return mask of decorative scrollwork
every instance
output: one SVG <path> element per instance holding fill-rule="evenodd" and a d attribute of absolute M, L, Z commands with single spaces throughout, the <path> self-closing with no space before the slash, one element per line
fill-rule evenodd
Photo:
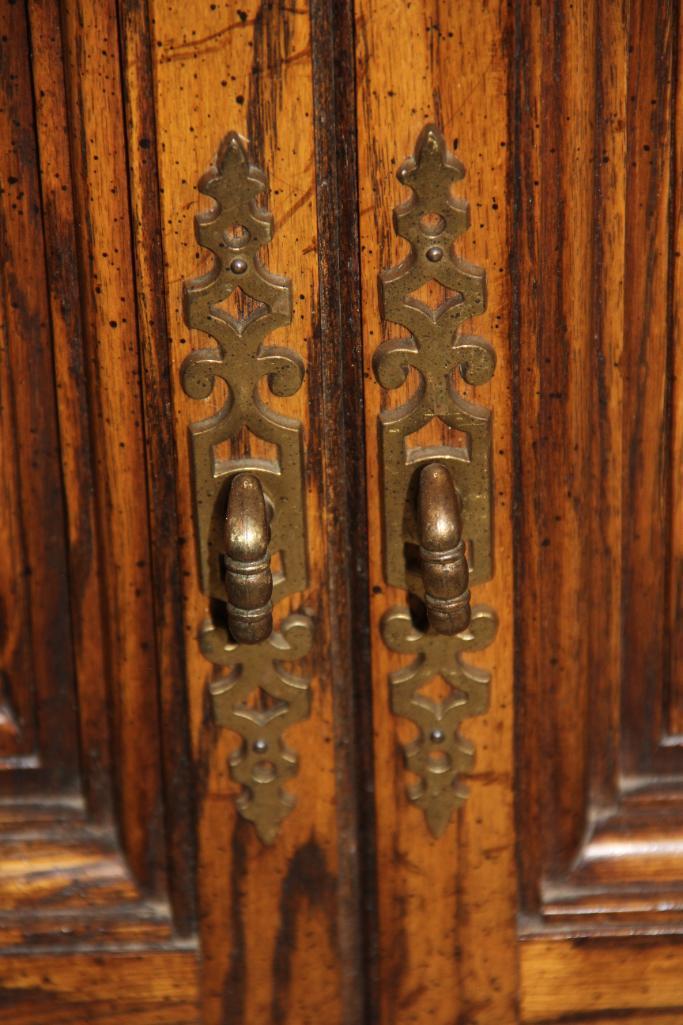
<path fill-rule="evenodd" d="M 230 757 L 231 776 L 245 787 L 237 802 L 241 815 L 253 822 L 260 838 L 270 844 L 276 837 L 282 820 L 295 805 L 292 796 L 282 789 L 282 782 L 296 774 L 298 762 L 296 754 L 287 747 L 282 738 L 287 727 L 308 717 L 310 710 L 310 688 L 307 680 L 287 672 L 282 666 L 282 662 L 299 660 L 309 653 L 312 641 L 312 622 L 307 616 L 298 614 L 286 617 L 279 631 L 274 631 L 265 641 L 250 647 L 245 654 L 243 646 L 232 643 L 226 631 L 208 623 L 201 637 L 201 651 L 212 663 L 232 669 L 232 674 L 210 685 L 216 723 L 239 733 L 245 743 Z M 262 708 L 249 707 L 246 702 L 257 685 L 272 703 Z"/>
<path fill-rule="evenodd" d="M 464 718 L 484 713 L 488 709 L 490 673 L 461 663 L 458 656 L 461 651 L 476 651 L 486 648 L 496 634 L 497 620 L 494 612 L 483 605 L 473 608 L 469 628 L 450 638 L 432 631 L 423 632 L 414 627 L 408 608 L 394 608 L 385 615 L 382 624 L 383 638 L 393 651 L 417 656 L 411 665 L 390 674 L 392 712 L 409 719 L 418 727 L 419 735 L 404 750 L 407 769 L 419 777 L 419 781 L 408 788 L 409 797 L 423 810 L 429 827 L 435 836 L 440 836 L 448 825 L 453 810 L 463 803 L 469 792 L 458 776 L 471 770 L 474 759 L 474 749 L 457 731 Z M 434 701 L 419 690 L 436 676 L 441 676 L 452 689 L 452 695 L 443 702 Z"/>
<path fill-rule="evenodd" d="M 461 259 L 454 251 L 455 240 L 469 227 L 468 203 L 452 196 L 452 185 L 464 177 L 464 167 L 447 151 L 442 135 L 433 125 L 425 127 L 419 137 L 414 156 L 405 161 L 398 172 L 399 181 L 413 190 L 411 198 L 394 210 L 394 230 L 410 244 L 409 254 L 399 265 L 384 272 L 380 279 L 383 316 L 409 331 L 409 338 L 383 341 L 374 354 L 373 365 L 378 382 L 387 390 L 402 386 L 411 367 L 418 372 L 419 386 L 403 406 L 381 412 L 380 423 L 383 500 L 384 569 L 388 584 L 406 589 L 425 601 L 424 569 L 419 560 L 420 532 L 418 494 L 420 473 L 427 464 L 438 464 L 449 471 L 461 505 L 463 540 L 468 544 L 469 584 L 488 580 L 492 573 L 491 531 L 490 412 L 459 395 L 453 380 L 457 372 L 469 386 L 487 382 L 495 370 L 495 352 L 483 338 L 459 333 L 462 322 L 486 310 L 485 271 Z M 405 750 L 407 767 L 420 778 L 408 794 L 424 811 L 430 830 L 439 836 L 468 792 L 458 777 L 472 767 L 473 751 L 455 728 L 466 717 L 484 712 L 488 703 L 488 674 L 460 664 L 457 653 L 485 647 L 495 635 L 496 621 L 493 611 L 475 606 L 469 626 L 454 636 L 440 635 L 431 627 L 422 632 L 413 623 L 408 609 L 391 609 L 383 621 L 383 637 L 393 651 L 417 654 L 415 663 L 391 675 L 392 711 L 415 722 L 420 734 Z M 436 418 L 467 437 L 467 446 L 408 447 L 406 440 Z M 419 693 L 419 688 L 438 675 L 455 690 L 453 697 L 441 705 Z M 437 282 L 447 293 L 440 305 L 432 309 L 416 295 L 429 282 Z"/>
<path fill-rule="evenodd" d="M 260 262 L 257 251 L 273 237 L 273 216 L 259 205 L 257 197 L 268 189 L 264 173 L 249 163 L 246 143 L 233 131 L 222 142 L 215 163 L 199 182 L 199 190 L 216 201 L 214 208 L 195 217 L 197 242 L 214 254 L 214 266 L 203 276 L 185 283 L 184 310 L 187 325 L 211 335 L 219 347 L 195 351 L 186 358 L 181 370 L 184 391 L 196 400 L 208 398 L 218 377 L 228 390 L 220 411 L 190 426 L 190 445 L 201 586 L 213 602 L 212 618 L 202 629 L 201 650 L 212 663 L 232 669 L 229 676 L 211 685 L 216 722 L 239 733 L 243 743 L 230 762 L 231 776 L 246 788 L 237 801 L 241 814 L 253 822 L 263 842 L 273 842 L 283 817 L 290 811 L 294 800 L 280 785 L 296 772 L 297 758 L 285 745 L 282 735 L 287 726 L 308 717 L 310 705 L 309 682 L 284 671 L 280 663 L 302 658 L 310 648 L 313 623 L 304 615 L 290 616 L 268 636 L 255 643 L 233 643 L 224 618 L 232 577 L 226 570 L 225 519 L 231 483 L 237 474 L 250 474 L 260 482 L 270 516 L 268 558 L 280 553 L 280 568 L 273 575 L 273 604 L 307 585 L 306 539 L 301 422 L 271 411 L 258 396 L 259 381 L 266 376 L 272 394 L 290 396 L 303 384 L 304 362 L 291 349 L 265 344 L 271 330 L 291 324 L 291 282 L 268 271 Z M 277 459 L 219 458 L 217 446 L 245 431 L 277 447 Z M 256 305 L 252 312 L 236 318 L 219 307 L 237 288 Z M 257 707 L 246 706 L 247 699 L 257 699 Z"/>

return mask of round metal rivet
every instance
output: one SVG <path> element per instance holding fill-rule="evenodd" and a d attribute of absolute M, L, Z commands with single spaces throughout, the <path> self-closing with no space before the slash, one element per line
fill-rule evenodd
<path fill-rule="evenodd" d="M 244 259 L 240 258 L 236 258 L 232 260 L 230 266 L 230 270 L 235 274 L 243 274 L 247 269 L 247 263 Z"/>
<path fill-rule="evenodd" d="M 257 753 L 261 754 L 266 752 L 268 750 L 268 746 L 267 742 L 263 739 L 257 739 L 253 744 L 253 750 Z"/>
<path fill-rule="evenodd" d="M 443 731 L 439 729 L 434 729 L 430 735 L 430 739 L 435 743 L 441 743 L 445 739 L 445 735 Z"/>
<path fill-rule="evenodd" d="M 441 260 L 443 256 L 443 250 L 438 246 L 432 246 L 427 250 L 426 255 L 427 259 L 432 262 L 437 262 Z"/>

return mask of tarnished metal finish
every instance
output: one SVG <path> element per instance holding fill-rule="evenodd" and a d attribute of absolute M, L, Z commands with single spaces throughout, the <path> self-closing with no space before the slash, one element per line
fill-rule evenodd
<path fill-rule="evenodd" d="M 290 616 L 272 632 L 272 603 L 305 588 L 308 582 L 301 423 L 267 408 L 258 390 L 264 376 L 273 395 L 292 396 L 303 383 L 303 361 L 291 349 L 265 344 L 270 331 L 291 323 L 291 285 L 288 279 L 272 274 L 261 264 L 257 251 L 273 238 L 273 218 L 256 200 L 267 188 L 264 173 L 249 163 L 245 141 L 233 131 L 222 141 L 215 163 L 199 182 L 200 191 L 215 201 L 214 208 L 195 217 L 197 242 L 215 255 L 210 272 L 185 284 L 184 309 L 187 325 L 210 335 L 218 345 L 189 354 L 181 369 L 184 390 L 195 399 L 208 398 L 218 377 L 228 392 L 221 410 L 189 427 L 201 587 L 212 601 L 212 617 L 203 628 L 200 647 L 210 662 L 232 669 L 229 676 L 211 685 L 217 722 L 238 732 L 244 741 L 231 760 L 231 776 L 246 788 L 237 801 L 240 812 L 254 823 L 263 842 L 272 842 L 284 817 L 292 807 L 293 798 L 282 789 L 282 782 L 296 772 L 296 757 L 284 744 L 283 730 L 309 715 L 309 681 L 284 672 L 278 663 L 300 659 L 310 648 L 312 624 L 306 615 Z M 222 458 L 217 447 L 238 437 L 256 436 L 277 447 L 277 458 Z M 238 288 L 257 305 L 252 313 L 236 319 L 219 306 Z M 271 575 L 270 560 L 278 552 L 281 568 Z"/>
<path fill-rule="evenodd" d="M 437 462 L 423 468 L 420 474 L 419 493 L 420 556 L 424 586 L 424 600 L 430 625 L 439 633 L 451 636 L 468 627 L 470 620 L 470 593 L 468 588 L 469 574 L 461 532 L 460 503 L 449 472 Z"/>
<path fill-rule="evenodd" d="M 458 775 L 470 769 L 474 755 L 469 745 L 456 733 L 463 718 L 484 712 L 488 701 L 488 674 L 460 665 L 458 652 L 485 647 L 495 634 L 496 622 L 493 612 L 480 606 L 470 610 L 468 585 L 483 582 L 492 576 L 491 450 L 491 412 L 459 395 L 454 381 L 459 374 L 469 386 L 487 383 L 495 370 L 495 354 L 488 341 L 460 332 L 463 322 L 483 312 L 487 304 L 484 270 L 465 262 L 454 251 L 455 240 L 470 226 L 467 202 L 452 197 L 452 185 L 464 177 L 464 166 L 446 151 L 443 136 L 434 126 L 424 127 L 413 154 L 398 171 L 399 181 L 412 189 L 412 197 L 394 210 L 394 230 L 411 245 L 405 261 L 380 275 L 383 316 L 407 329 L 409 337 L 384 341 L 374 354 L 373 365 L 378 382 L 388 390 L 404 385 L 410 368 L 416 369 L 420 383 L 405 405 L 381 413 L 380 428 L 384 567 L 387 584 L 404 588 L 424 602 L 430 628 L 423 632 L 413 623 L 408 609 L 392 609 L 383 620 L 383 637 L 393 651 L 416 654 L 416 662 L 391 676 L 393 712 L 411 719 L 421 732 L 406 749 L 407 767 L 420 778 L 409 795 L 424 810 L 431 831 L 439 836 L 467 792 Z M 409 439 L 436 418 L 466 438 L 465 445 L 410 446 Z M 439 704 L 419 693 L 419 688 L 438 675 L 455 689 L 450 700 Z M 447 298 L 433 310 L 415 295 L 431 281 L 447 290 Z"/>
<path fill-rule="evenodd" d="M 268 553 L 269 529 L 267 510 L 262 488 L 258 478 L 248 473 L 240 473 L 232 479 L 228 500 L 225 524 L 225 582 L 227 597 L 228 630 L 235 642 L 253 644 L 266 639 L 272 631 L 272 594 L 273 584 Z"/>
<path fill-rule="evenodd" d="M 228 388 L 227 401 L 215 415 L 191 425 L 190 432 L 202 590 L 212 597 L 226 600 L 222 564 L 225 509 L 231 476 L 247 470 L 259 479 L 274 514 L 271 525 L 271 552 L 281 551 L 284 571 L 274 576 L 274 602 L 306 586 L 306 559 L 303 491 L 302 424 L 269 409 L 258 396 L 259 381 L 266 376 L 271 391 L 278 396 L 294 395 L 302 383 L 304 371 L 302 359 L 290 349 L 265 345 L 268 333 L 291 322 L 291 285 L 288 279 L 269 273 L 260 262 L 257 251 L 272 239 L 273 217 L 257 204 L 257 197 L 267 189 L 264 173 L 249 164 L 244 141 L 233 131 L 223 141 L 215 165 L 201 179 L 198 190 L 216 200 L 217 207 L 196 217 L 196 233 L 199 244 L 215 254 L 214 266 L 206 275 L 185 284 L 184 309 L 187 324 L 214 337 L 219 347 L 195 351 L 182 363 L 182 385 L 189 396 L 200 399 L 210 396 L 217 378 Z M 217 455 L 217 445 L 234 438 L 242 429 L 278 447 L 278 459 L 222 459 Z M 237 320 L 219 307 L 237 288 L 261 305 L 250 315 Z"/>
<path fill-rule="evenodd" d="M 451 185 L 465 176 L 463 166 L 446 152 L 443 138 L 434 126 L 427 126 L 420 135 L 414 157 L 407 160 L 398 171 L 398 179 L 413 190 L 413 197 L 394 211 L 395 231 L 410 243 L 410 251 L 404 262 L 382 274 L 380 285 L 384 318 L 406 328 L 411 337 L 383 342 L 375 352 L 373 364 L 378 381 L 387 390 L 404 384 L 409 367 L 416 368 L 421 381 L 413 397 L 399 408 L 384 411 L 381 416 L 382 481 L 384 504 L 383 540 L 386 582 L 405 588 L 422 597 L 424 592 L 421 573 L 404 558 L 404 544 L 419 544 L 416 494 L 419 472 L 424 465 L 436 461 L 448 469 L 462 501 L 463 537 L 471 546 L 470 584 L 490 579 L 492 569 L 491 545 L 490 412 L 457 394 L 452 376 L 457 371 L 469 385 L 488 382 L 495 368 L 495 355 L 489 343 L 478 337 L 459 333 L 460 324 L 486 309 L 485 275 L 482 269 L 465 262 L 452 252 L 454 241 L 469 225 L 468 204 L 451 196 Z M 407 447 L 407 439 L 436 418 L 468 437 L 467 446 Z M 433 310 L 411 295 L 432 280 L 455 293 Z M 436 263 L 433 258 L 435 248 L 442 254 Z"/>
<path fill-rule="evenodd" d="M 481 650 L 489 645 L 495 635 L 498 620 L 492 610 L 483 605 L 473 608 L 469 627 L 455 636 L 444 636 L 433 631 L 423 632 L 415 628 L 408 608 L 393 608 L 385 616 L 382 623 L 383 638 L 393 651 L 415 656 L 411 664 L 391 674 L 390 679 L 392 712 L 411 720 L 419 730 L 418 736 L 404 748 L 406 768 L 418 777 L 418 782 L 408 788 L 408 795 L 424 812 L 429 829 L 436 836 L 440 836 L 448 825 L 453 811 L 465 801 L 469 791 L 459 776 L 472 770 L 474 759 L 473 746 L 458 733 L 460 723 L 468 717 L 482 714 L 488 709 L 490 673 L 461 663 L 459 656 L 461 652 Z M 452 687 L 452 694 L 444 701 L 438 702 L 419 691 L 437 675 Z"/>
<path fill-rule="evenodd" d="M 296 661 L 309 653 L 312 642 L 313 624 L 308 616 L 298 614 L 285 617 L 278 631 L 273 631 L 266 640 L 247 648 L 231 641 L 225 629 L 208 624 L 201 635 L 201 651 L 214 664 L 231 669 L 230 675 L 210 684 L 216 724 L 237 732 L 244 741 L 230 758 L 230 775 L 245 788 L 236 801 L 240 813 L 253 823 L 263 843 L 272 843 L 277 837 L 281 823 L 294 806 L 294 797 L 282 789 L 282 784 L 297 773 L 298 758 L 284 743 L 283 735 L 287 728 L 309 717 L 311 699 L 309 681 L 284 670 L 282 663 Z M 256 687 L 262 692 L 258 707 L 249 704 Z"/>

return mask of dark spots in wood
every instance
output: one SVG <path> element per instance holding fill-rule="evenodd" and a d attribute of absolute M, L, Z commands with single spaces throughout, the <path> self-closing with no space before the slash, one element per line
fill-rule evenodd
<path fill-rule="evenodd" d="M 291 964 L 296 945 L 297 930 L 318 916 L 327 923 L 328 940 L 333 957 L 337 955 L 337 934 L 335 922 L 337 911 L 336 897 L 337 881 L 327 868 L 324 851 L 312 837 L 306 844 L 296 850 L 290 862 L 281 889 L 279 924 L 272 966 L 274 996 L 271 1011 L 272 1025 L 284 1025 L 289 1020 L 288 995 L 292 981 Z"/>
<path fill-rule="evenodd" d="M 244 917 L 242 882 L 246 876 L 249 845 L 247 836 L 250 826 L 245 820 L 238 818 L 232 834 L 232 869 L 229 888 L 230 900 L 231 947 L 229 965 L 225 977 L 222 999 L 223 1019 L 226 1025 L 244 1025 L 244 1011 L 246 1002 L 247 968 L 245 956 L 246 944 L 246 929 L 253 927 Z"/>

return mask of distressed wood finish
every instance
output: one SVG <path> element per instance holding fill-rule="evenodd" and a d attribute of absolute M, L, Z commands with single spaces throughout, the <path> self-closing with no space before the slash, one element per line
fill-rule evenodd
<path fill-rule="evenodd" d="M 628 919 L 632 925 L 680 916 L 683 867 L 680 739 L 675 733 L 678 687 L 674 641 L 681 628 L 671 618 L 680 577 L 674 547 L 680 532 L 680 467 L 675 464 L 681 392 L 675 377 L 674 275 L 681 188 L 675 98 L 680 78 L 680 13 L 674 5 L 633 1 L 628 5 L 586 2 L 569 8 L 554 4 L 523 7 L 518 36 L 518 196 L 522 225 L 518 274 L 521 312 L 518 337 L 519 467 L 517 674 L 520 681 L 519 762 L 522 897 L 525 914 L 588 924 L 591 907 L 600 921 Z"/>
<path fill-rule="evenodd" d="M 514 1020 L 516 992 L 512 721 L 512 635 L 509 627 L 512 610 L 509 326 L 510 316 L 508 165 L 508 10 L 505 4 L 415 3 L 396 7 L 368 0 L 356 4 L 359 177 L 370 562 L 373 687 L 378 938 L 376 1003 L 382 1025 L 508 1022 Z M 493 412 L 495 504 L 495 576 L 491 583 L 475 589 L 472 598 L 494 606 L 504 626 L 493 645 L 475 659 L 492 672 L 490 713 L 468 721 L 463 732 L 478 750 L 468 800 L 442 838 L 435 840 L 405 793 L 406 779 L 400 743 L 411 736 L 389 710 L 388 672 L 407 660 L 390 654 L 380 638 L 380 617 L 392 604 L 405 604 L 405 594 L 386 587 L 381 564 L 381 519 L 376 420 L 383 402 L 403 402 L 415 386 L 414 374 L 405 388 L 385 394 L 373 377 L 371 355 L 384 338 L 400 336 L 401 331 L 380 321 L 377 273 L 398 262 L 406 247 L 391 230 L 391 210 L 410 195 L 394 177 L 401 161 L 412 153 L 421 127 L 434 120 L 467 171 L 456 192 L 471 202 L 472 226 L 459 241 L 458 252 L 488 273 L 488 309 L 471 327 L 493 344 L 499 362 L 491 384 L 465 392 Z M 452 442 L 436 422 L 412 444 Z"/>
<path fill-rule="evenodd" d="M 683 398 L 681 368 L 683 72 L 681 0 L 416 0 L 396 5 L 370 0 L 188 2 L 184 0 L 8 0 L 0 8 L 0 276 L 0 1023 L 27 1025 L 340 1025 L 678 1025 L 683 1017 Z M 301 769 L 287 785 L 298 801 L 271 847 L 237 813 L 227 763 L 238 737 L 214 725 L 208 693 L 213 671 L 196 642 L 206 606 L 197 577 L 187 427 L 225 401 L 221 390 L 201 404 L 183 393 L 178 369 L 189 351 L 212 343 L 183 326 L 181 284 L 210 265 L 194 236 L 194 216 L 208 205 L 195 186 L 231 128 L 249 138 L 254 161 L 266 170 L 276 231 L 262 262 L 293 282 L 293 324 L 271 337 L 305 359 L 305 386 L 289 399 L 262 394 L 270 407 L 303 421 L 310 587 L 276 607 L 275 620 L 301 608 L 314 618 L 311 716 L 287 733 Z M 471 223 L 456 251 L 487 272 L 488 304 L 468 329 L 491 341 L 498 363 L 489 385 L 457 388 L 493 413 L 494 577 L 471 596 L 494 607 L 500 623 L 495 641 L 472 660 L 492 673 L 490 710 L 462 728 L 477 750 L 468 799 L 438 840 L 408 798 L 402 749 L 413 727 L 390 712 L 388 673 L 406 662 L 381 640 L 380 616 L 407 596 L 383 580 L 377 418 L 384 406 L 403 403 L 417 383 L 386 393 L 373 377 L 372 356 L 382 340 L 403 334 L 380 317 L 378 275 L 406 255 L 391 226 L 391 210 L 410 195 L 394 176 L 425 123 L 436 122 L 467 172 L 453 192 L 470 203 Z M 226 455 L 270 455 L 267 445 L 242 432 Z M 457 442 L 436 420 L 409 444 Z M 442 301 L 439 286 L 426 286 L 423 301 Z"/>
<path fill-rule="evenodd" d="M 680 626 L 676 611 L 680 586 L 680 383 L 675 374 L 679 364 L 680 268 L 680 8 L 676 3 L 585 1 L 580 4 L 521 4 L 515 39 L 515 189 L 520 245 L 514 267 L 521 308 L 514 339 L 517 423 L 516 672 L 518 683 L 518 783 L 522 1021 L 673 1021 L 683 1005 L 680 958 L 683 870 L 679 662 Z"/>
<path fill-rule="evenodd" d="M 0 805 L 0 980 L 3 1020 L 36 1023 L 49 1020 L 197 1021 L 197 938 L 178 939 L 192 930 L 191 827 L 186 812 L 190 780 L 183 751 L 188 733 L 184 719 L 159 697 L 174 685 L 182 705 L 182 671 L 161 681 L 156 651 L 151 552 L 158 549 L 178 577 L 175 527 L 162 521 L 151 545 L 147 485 L 164 467 L 173 487 L 173 434 L 153 419 L 161 404 L 141 395 L 117 7 L 36 1 L 26 5 L 2 4 L 3 169 L 4 299 L 7 357 L 3 356 L 3 449 L 2 525 L 12 535 L 3 551 L 3 600 L 8 601 L 9 653 L 3 649 L 2 671 L 15 671 L 16 616 L 23 617 L 25 676 L 19 683 L 34 707 L 13 699 L 14 676 L 4 692 L 7 728 L 14 714 L 30 741 L 26 755 L 4 750 Z M 161 608 L 165 623 L 181 623 L 170 593 Z M 125 992 L 128 972 L 138 993 L 112 1004 L 111 992 Z M 145 383 L 162 388 L 164 370 L 152 365 Z M 146 443 L 150 439 L 160 465 L 147 458 Z M 14 563 L 8 582 L 4 575 L 10 553 Z M 145 238 L 151 256 L 155 239 Z"/>
<path fill-rule="evenodd" d="M 0 984 L 4 1001 L 0 1008 L 0 1021 L 5 1025 L 79 1024 L 114 1025 L 128 1021 L 138 1025 L 187 1025 L 198 1020 L 196 993 L 197 965 L 195 953 L 182 951 L 173 953 L 107 952 L 106 957 L 89 952 L 67 955 L 43 950 L 32 956 L 5 955 L 0 960 Z"/>
<path fill-rule="evenodd" d="M 334 554 L 348 544 L 343 521 L 347 475 L 336 459 L 344 454 L 344 413 L 339 401 L 339 380 L 345 365 L 331 350 L 341 346 L 331 327 L 339 322 L 338 297 L 320 286 L 319 256 L 328 287 L 336 255 L 317 239 L 316 187 L 321 181 L 320 217 L 330 224 L 330 174 L 336 174 L 323 120 L 335 82 L 321 65 L 321 39 L 311 39 L 311 19 L 306 7 L 250 3 L 195 7 L 190 20 L 186 2 L 155 0 L 151 4 L 158 159 L 178 453 L 178 506 L 184 554 L 186 649 L 193 751 L 198 766 L 199 902 L 204 961 L 204 1021 L 209 1025 L 314 1022 L 324 1008 L 331 1025 L 353 1025 L 360 1020 L 363 986 L 358 951 L 354 773 L 347 753 L 355 738 L 349 736 L 350 622 L 339 632 L 335 623 L 348 617 L 349 561 L 335 570 Z M 183 326 L 181 284 L 210 265 L 194 238 L 194 216 L 206 204 L 195 187 L 228 130 L 237 130 L 249 140 L 254 162 L 266 170 L 270 186 L 267 202 L 275 221 L 275 235 L 263 258 L 271 270 L 292 278 L 294 319 L 272 339 L 302 354 L 306 368 L 305 384 L 295 396 L 282 400 L 268 394 L 268 406 L 303 421 L 310 585 L 305 594 L 278 603 L 275 620 L 303 606 L 315 617 L 314 649 L 307 668 L 311 671 L 312 710 L 310 718 L 288 730 L 288 740 L 299 756 L 299 771 L 287 788 L 298 799 L 275 844 L 265 849 L 249 823 L 239 817 L 233 802 L 238 789 L 228 776 L 227 761 L 239 738 L 213 724 L 207 701 L 211 669 L 199 652 L 196 635 L 207 609 L 198 584 L 186 428 L 225 401 L 220 389 L 203 404 L 189 399 L 180 391 L 179 366 L 189 350 L 207 345 L 207 339 Z M 229 454 L 269 455 L 264 443 L 244 435 Z M 329 12 L 321 5 L 322 26 L 333 30 Z M 315 107 L 312 74 L 323 85 Z"/>
<path fill-rule="evenodd" d="M 0 520 L 0 580 L 2 627 L 0 633 L 0 789 L 2 793 L 73 792 L 77 788 L 76 725 L 72 710 L 75 690 L 73 655 L 68 614 L 67 568 L 63 542 L 65 512 L 60 470 L 53 355 L 49 346 L 50 314 L 46 285 L 38 159 L 32 109 L 28 31 L 23 9 L 2 8 L 3 66 L 0 131 L 2 135 L 2 307 L 0 379 L 0 456 L 2 460 L 2 516 Z"/>

